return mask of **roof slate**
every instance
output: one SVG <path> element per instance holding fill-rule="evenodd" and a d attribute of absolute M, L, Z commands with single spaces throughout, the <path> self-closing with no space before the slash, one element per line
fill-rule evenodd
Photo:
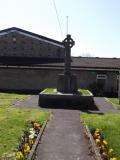
<path fill-rule="evenodd" d="M 120 58 L 106 58 L 90 57 L 72 57 L 72 59 L 71 66 L 77 68 L 75 67 L 80 68 L 96 68 L 101 69 L 103 68 L 106 69 L 104 68 L 109 69 L 120 69 Z M 60 63 L 56 63 L 52 62 L 54 63 L 44 63 L 39 65 L 45 66 L 43 65 L 48 66 L 54 66 L 58 67 L 62 66 L 60 67 L 64 66 L 64 62 Z"/>

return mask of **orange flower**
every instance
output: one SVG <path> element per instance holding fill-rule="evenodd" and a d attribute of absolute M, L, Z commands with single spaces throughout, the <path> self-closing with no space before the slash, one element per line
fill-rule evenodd
<path fill-rule="evenodd" d="M 100 134 L 98 133 L 96 133 L 93 135 L 94 139 L 100 139 Z"/>
<path fill-rule="evenodd" d="M 34 128 L 36 129 L 40 129 L 40 124 L 36 122 L 34 124 Z"/>

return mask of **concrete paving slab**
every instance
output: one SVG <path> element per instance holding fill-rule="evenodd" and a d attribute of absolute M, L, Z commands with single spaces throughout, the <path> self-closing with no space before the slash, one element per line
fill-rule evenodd
<path fill-rule="evenodd" d="M 52 120 L 51 121 L 48 125 L 44 133 L 40 144 L 37 149 L 36 154 L 36 160 L 92 160 L 93 158 L 89 155 L 88 142 L 85 138 L 83 132 L 83 128 L 81 123 L 80 122 L 80 113 L 79 111 L 71 110 L 65 110 L 61 109 L 63 110 L 55 110 L 53 111 L 54 115 Z"/>
<path fill-rule="evenodd" d="M 96 106 L 99 108 L 99 112 L 104 112 L 102 113 L 108 112 L 110 112 L 115 113 L 120 111 L 116 110 L 112 104 L 113 103 L 108 102 L 104 97 L 94 97 L 94 101 Z"/>

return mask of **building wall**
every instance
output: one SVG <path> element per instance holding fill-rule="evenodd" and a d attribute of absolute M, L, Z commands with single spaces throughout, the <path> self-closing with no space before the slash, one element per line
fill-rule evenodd
<path fill-rule="evenodd" d="M 22 33 L 15 31 L 14 32 L 10 32 L 2 35 L 0 35 L 0 58 L 1 56 L 8 57 L 32 57 L 51 58 L 64 58 L 64 56 L 65 52 L 63 47 L 61 45 L 57 44 L 51 42 L 51 44 L 49 41 L 45 41 L 41 39 L 33 37 L 29 35 L 25 35 Z"/>
<path fill-rule="evenodd" d="M 8 89 L 25 90 L 40 90 L 41 88 L 54 87 L 57 85 L 57 75 L 58 71 L 54 70 L 55 71 L 52 71 L 48 69 L 30 69 L 12 68 L 0 68 L 0 89 Z"/>
<path fill-rule="evenodd" d="M 78 71 L 74 71 L 73 74 L 76 74 L 77 78 L 78 87 L 80 88 L 89 89 L 90 89 L 90 85 L 96 82 L 96 72 L 92 71 L 86 71 L 80 70 Z"/>
<path fill-rule="evenodd" d="M 107 72 L 106 76 L 107 74 L 106 84 L 105 88 L 106 92 L 116 92 L 117 88 L 117 73 L 113 72 Z"/>
<path fill-rule="evenodd" d="M 57 75 L 62 73 L 65 71 L 62 69 L 58 69 L 60 70 L 55 69 L 35 68 L 21 68 L 19 67 L 15 68 L 11 68 L 8 67 L 4 68 L 0 68 L 0 89 L 15 89 L 22 90 L 20 89 L 33 90 L 38 90 L 42 88 L 52 87 L 56 87 L 57 85 Z M 95 75 L 88 71 L 72 71 L 74 75 L 75 74 L 76 74 L 78 83 L 78 87 L 81 88 L 89 88 L 89 86 L 95 79 Z"/>
<path fill-rule="evenodd" d="M 39 90 L 50 87 L 55 87 L 57 86 L 57 82 L 58 76 L 56 75 L 63 73 L 64 71 L 63 69 L 59 69 L 41 68 L 24 68 L 18 67 L 14 68 L 6 67 L 1 67 L 0 70 L 0 89 L 5 90 L 3 89 L 16 90 Z M 96 82 L 97 82 L 96 77 L 98 73 L 94 71 L 93 71 L 73 70 L 72 73 L 77 75 L 78 88 L 91 89 L 97 89 L 95 88 Z M 106 72 L 107 76 L 107 78 L 105 81 L 105 92 L 116 92 L 117 90 L 117 74 L 112 72 Z M 96 91 L 100 92 L 98 91 L 102 88 L 97 88 L 100 89 Z"/>

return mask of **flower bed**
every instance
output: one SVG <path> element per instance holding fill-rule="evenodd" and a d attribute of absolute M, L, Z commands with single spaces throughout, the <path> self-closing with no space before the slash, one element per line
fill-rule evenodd
<path fill-rule="evenodd" d="M 87 137 L 88 137 L 92 146 L 91 147 L 91 152 L 95 154 L 95 159 L 100 160 L 117 160 L 117 159 L 114 154 L 114 150 L 111 148 L 110 147 L 107 141 L 105 140 L 104 135 L 100 129 L 98 128 L 95 129 L 93 128 L 89 130 L 90 129 L 86 126 L 85 125 L 86 131 L 86 133 L 85 131 Z"/>
<path fill-rule="evenodd" d="M 118 158 L 114 157 L 114 153 L 112 148 L 110 148 L 107 141 L 105 140 L 104 135 L 100 130 L 101 129 L 97 128 L 95 129 L 91 129 L 91 132 L 97 146 L 102 159 L 105 160 L 118 160 L 116 159 Z"/>
<path fill-rule="evenodd" d="M 23 132 L 15 149 L 15 152 L 13 154 L 7 155 L 3 155 L 2 160 L 14 160 L 12 159 L 17 160 L 32 160 L 33 156 L 34 153 L 38 143 L 41 137 L 43 131 L 47 122 L 46 120 L 43 124 L 38 123 L 40 122 L 33 121 L 29 121 L 31 122 L 27 122 L 25 130 L 23 130 Z"/>

